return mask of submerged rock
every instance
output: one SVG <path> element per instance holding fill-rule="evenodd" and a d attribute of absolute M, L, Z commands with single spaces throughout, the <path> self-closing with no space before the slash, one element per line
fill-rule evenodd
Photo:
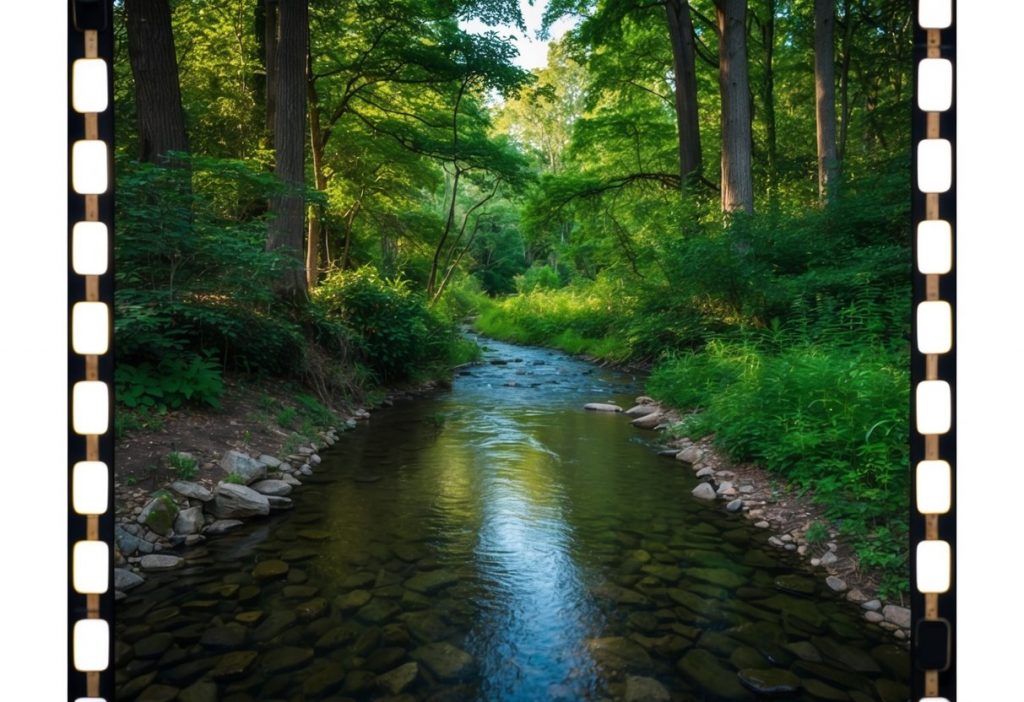
<path fill-rule="evenodd" d="M 670 702 L 670 694 L 663 684 L 652 678 L 637 676 L 627 676 L 626 681 L 625 702 Z"/>
<path fill-rule="evenodd" d="M 386 673 L 382 674 L 377 677 L 375 682 L 378 687 L 386 691 L 392 695 L 399 695 L 415 681 L 419 674 L 419 665 L 415 662 L 408 662 Z"/>
<path fill-rule="evenodd" d="M 623 637 L 601 637 L 588 641 L 588 648 L 595 661 L 600 665 L 612 671 L 624 670 L 643 671 L 648 670 L 653 663 L 646 651 L 638 644 Z"/>
<path fill-rule="evenodd" d="M 584 405 L 584 409 L 589 411 L 606 412 L 613 412 L 617 413 L 623 411 L 621 407 L 617 405 L 609 403 L 588 403 Z"/>
<path fill-rule="evenodd" d="M 801 685 L 800 679 L 788 671 L 779 669 L 744 669 L 739 671 L 738 676 L 741 682 L 746 686 L 759 694 L 770 695 L 793 692 L 799 689 Z"/>
<path fill-rule="evenodd" d="M 727 700 L 751 700 L 751 694 L 739 684 L 734 673 L 722 665 L 717 658 L 704 649 L 692 649 L 677 663 L 677 668 L 693 683 L 700 689 Z"/>
<path fill-rule="evenodd" d="M 476 667 L 475 661 L 471 655 L 446 642 L 436 642 L 425 645 L 413 650 L 410 655 L 415 660 L 423 664 L 435 675 L 443 681 L 449 681 L 465 679 L 474 674 Z"/>

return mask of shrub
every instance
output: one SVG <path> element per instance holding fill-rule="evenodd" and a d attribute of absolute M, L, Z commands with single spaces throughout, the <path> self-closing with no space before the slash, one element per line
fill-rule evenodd
<path fill-rule="evenodd" d="M 164 357 L 158 363 L 120 364 L 115 369 L 115 384 L 118 402 L 130 409 L 151 409 L 164 412 L 168 409 L 177 409 L 190 402 L 218 408 L 223 390 L 223 384 L 219 367 L 209 358 L 192 354 L 180 354 Z"/>
<path fill-rule="evenodd" d="M 515 290 L 520 293 L 528 293 L 537 290 L 550 290 L 559 288 L 563 284 L 558 272 L 552 266 L 535 264 L 521 274 L 514 275 Z"/>
<path fill-rule="evenodd" d="M 176 452 L 170 452 L 167 457 L 169 464 L 179 479 L 186 480 L 191 480 L 195 478 L 198 473 L 198 464 L 195 458 L 187 454 Z"/>

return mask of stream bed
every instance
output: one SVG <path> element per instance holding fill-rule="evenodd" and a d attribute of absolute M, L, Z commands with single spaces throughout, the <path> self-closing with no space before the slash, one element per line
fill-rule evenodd
<path fill-rule="evenodd" d="M 627 407 L 642 389 L 634 378 L 556 352 L 485 340 L 484 362 L 458 371 L 450 389 L 383 410 L 322 454 L 323 462 L 291 496 L 296 507 L 182 552 L 187 568 L 152 575 L 116 606 L 116 700 L 204 702 L 355 700 L 459 702 L 792 700 L 907 701 L 910 658 L 879 629 L 863 620 L 858 606 L 833 593 L 796 557 L 768 546 L 767 535 L 742 517 L 692 497 L 693 472 L 651 450 L 659 435 L 636 430 L 623 415 L 582 410 L 586 402 L 614 402 Z"/>

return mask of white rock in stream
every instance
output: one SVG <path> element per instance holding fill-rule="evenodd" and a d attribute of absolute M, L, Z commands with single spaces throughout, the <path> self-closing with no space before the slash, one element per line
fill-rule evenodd
<path fill-rule="evenodd" d="M 642 417 L 659 411 L 660 408 L 656 405 L 636 405 L 626 410 L 625 415 L 632 417 Z"/>
<path fill-rule="evenodd" d="M 708 483 L 701 483 L 692 490 L 692 494 L 699 499 L 708 500 L 714 500 L 716 497 L 714 488 Z"/>
<path fill-rule="evenodd" d="M 634 419 L 631 423 L 634 426 L 641 429 L 648 429 L 653 430 L 660 424 L 664 418 L 664 414 L 660 412 L 656 412 L 651 414 Z"/>
<path fill-rule="evenodd" d="M 584 405 L 584 409 L 589 411 L 606 412 L 621 412 L 623 411 L 621 407 L 617 405 L 609 403 L 588 403 Z"/>

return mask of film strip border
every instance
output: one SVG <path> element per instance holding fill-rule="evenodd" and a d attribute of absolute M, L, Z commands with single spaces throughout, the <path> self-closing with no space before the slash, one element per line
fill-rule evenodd
<path fill-rule="evenodd" d="M 111 109 L 113 40 L 110 0 L 70 0 L 68 18 L 69 111 L 68 116 L 69 334 L 69 539 L 68 698 L 80 702 L 113 700 L 113 680 L 111 623 L 113 619 L 112 557 L 113 531 L 113 477 L 111 313 L 113 298 L 112 251 L 113 205 L 112 170 L 113 118 Z"/>
<path fill-rule="evenodd" d="M 917 0 L 915 10 L 915 101 L 912 118 L 914 187 L 912 209 L 914 228 L 914 345 L 911 358 L 911 378 L 914 389 L 911 411 L 910 457 L 913 464 L 913 503 L 910 510 L 913 630 L 911 688 L 914 702 L 955 702 L 954 632 L 955 610 L 954 564 L 952 551 L 956 526 L 953 493 L 955 458 L 955 363 L 953 307 L 955 300 L 954 250 L 955 190 L 953 155 L 955 140 L 955 0 Z"/>

